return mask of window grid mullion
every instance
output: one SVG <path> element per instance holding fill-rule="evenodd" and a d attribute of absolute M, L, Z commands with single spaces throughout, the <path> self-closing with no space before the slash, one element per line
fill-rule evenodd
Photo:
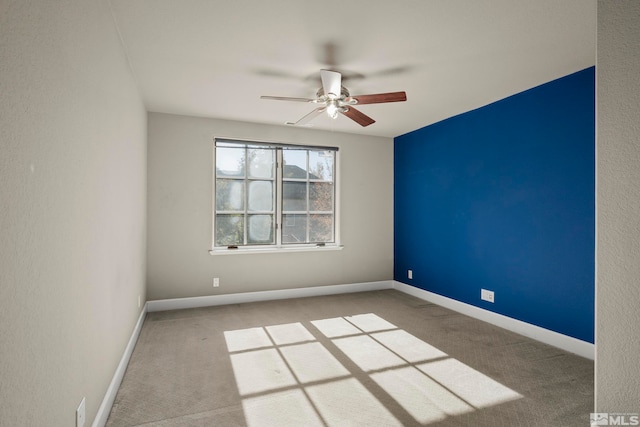
<path fill-rule="evenodd" d="M 243 245 L 248 245 L 248 229 L 249 225 L 248 220 L 248 204 L 249 182 L 248 178 L 249 160 L 249 151 L 248 146 L 245 146 L 245 153 L 244 157 L 245 161 L 244 170 L 244 206 L 244 210 Z"/>
<path fill-rule="evenodd" d="M 275 188 L 276 198 L 275 205 L 276 211 L 274 216 L 276 240 L 276 245 L 278 246 L 282 245 L 283 221 L 283 212 L 282 214 L 283 202 L 282 198 L 283 196 L 283 150 L 280 148 L 276 150 L 276 183 Z"/>
<path fill-rule="evenodd" d="M 307 217 L 306 226 L 306 238 L 305 243 L 310 243 L 310 232 L 311 220 L 309 210 L 310 212 L 310 176 L 309 165 L 310 167 L 309 160 L 309 152 L 307 149 L 306 154 L 306 219 Z"/>

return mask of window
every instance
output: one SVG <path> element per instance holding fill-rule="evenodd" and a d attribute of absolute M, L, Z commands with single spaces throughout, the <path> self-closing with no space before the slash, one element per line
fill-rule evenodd
<path fill-rule="evenodd" d="M 216 139 L 214 150 L 215 163 L 213 249 L 292 248 L 338 246 L 336 219 L 336 147 L 312 147 L 282 144 Z"/>

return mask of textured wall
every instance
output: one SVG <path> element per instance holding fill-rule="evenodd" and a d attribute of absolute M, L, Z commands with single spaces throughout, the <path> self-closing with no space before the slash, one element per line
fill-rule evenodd
<path fill-rule="evenodd" d="M 595 139 L 595 71 L 592 67 L 502 100 L 399 137 L 395 138 L 395 279 L 429 291 L 592 343 L 594 329 Z M 481 287 L 495 292 L 495 303 L 489 303 L 480 299 Z M 413 270 L 413 280 L 407 277 L 407 269 Z"/>
<path fill-rule="evenodd" d="M 597 168 L 597 294 L 596 333 L 596 409 L 601 412 L 640 412 L 640 259 L 640 2 L 634 0 L 598 2 L 598 51 L 597 74 L 598 117 Z"/>
<path fill-rule="evenodd" d="M 365 282 L 391 279 L 393 264 L 393 209 L 392 205 L 393 177 L 393 145 L 391 139 L 361 136 L 304 129 L 149 113 L 148 179 L 148 241 L 147 280 L 149 300 L 171 298 Z M 213 136 L 318 145 L 339 146 L 341 167 L 337 174 L 341 193 L 341 222 L 343 250 L 308 253 L 210 255 L 212 218 Z M 212 288 L 212 277 L 220 277 L 220 288 Z"/>
<path fill-rule="evenodd" d="M 90 425 L 102 400 L 139 315 L 138 294 L 144 299 L 146 164 L 146 115 L 127 65 L 106 0 L 0 1 L 0 301 L 0 426 L 75 426 L 75 409 L 86 395 L 86 425 Z"/>

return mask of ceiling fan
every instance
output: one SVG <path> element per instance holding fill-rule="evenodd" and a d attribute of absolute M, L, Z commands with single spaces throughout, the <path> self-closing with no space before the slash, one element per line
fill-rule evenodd
<path fill-rule="evenodd" d="M 296 125 L 303 125 L 308 123 L 316 117 L 325 112 L 333 119 L 336 119 L 340 113 L 364 127 L 375 123 L 375 120 L 353 107 L 357 105 L 406 101 L 406 92 L 396 92 L 351 96 L 349 92 L 342 84 L 342 76 L 339 72 L 328 70 L 321 70 L 320 75 L 322 83 L 322 87 L 317 91 L 315 99 L 309 98 L 284 97 L 272 96 L 261 96 L 261 99 L 292 101 L 319 104 L 319 106 L 296 122 L 288 122 L 285 124 Z"/>

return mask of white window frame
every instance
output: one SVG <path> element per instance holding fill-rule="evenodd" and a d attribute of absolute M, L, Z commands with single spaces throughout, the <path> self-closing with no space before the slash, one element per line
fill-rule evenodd
<path fill-rule="evenodd" d="M 220 137 L 215 137 L 212 144 L 213 158 L 212 166 L 213 170 L 212 185 L 212 215 L 211 248 L 208 252 L 212 255 L 253 254 L 276 252 L 282 253 L 287 252 L 330 251 L 340 250 L 344 247 L 340 244 L 340 186 L 339 182 L 340 170 L 340 156 L 338 148 L 327 146 L 311 146 L 302 144 L 249 140 Z M 275 185 L 275 239 L 275 244 L 246 245 L 234 247 L 215 246 L 216 214 L 216 180 L 217 176 L 216 163 L 216 142 L 224 142 L 254 145 L 264 145 L 279 148 L 291 148 L 311 150 L 330 150 L 335 152 L 333 174 L 334 196 L 333 218 L 334 226 L 334 241 L 323 243 L 282 243 L 282 223 L 283 219 L 282 198 L 282 191 L 285 180 L 283 176 L 283 149 L 276 149 L 276 176 L 274 181 Z M 306 182 L 315 182 L 308 176 Z"/>

